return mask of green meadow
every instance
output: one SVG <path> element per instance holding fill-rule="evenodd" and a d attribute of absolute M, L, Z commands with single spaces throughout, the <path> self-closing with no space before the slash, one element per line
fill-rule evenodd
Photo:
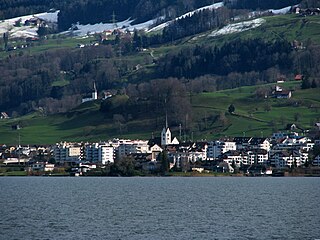
<path fill-rule="evenodd" d="M 273 88 L 276 84 L 243 87 L 234 89 L 215 92 L 196 94 L 192 96 L 193 113 L 192 118 L 192 126 L 185 139 L 196 140 L 205 139 L 209 140 L 221 137 L 244 136 L 270 136 L 273 131 L 284 131 L 286 125 L 294 123 L 305 130 L 310 129 L 314 123 L 320 120 L 320 95 L 318 89 L 300 90 L 300 82 L 292 82 L 280 84 L 285 89 L 294 89 L 292 99 L 258 98 L 255 93 L 258 88 Z M 149 139 L 153 134 L 157 136 L 160 132 L 162 127 L 154 128 L 156 120 L 150 116 L 139 119 L 129 120 L 125 123 L 121 123 L 112 117 L 112 113 L 107 114 L 99 111 L 100 101 L 83 104 L 69 112 L 46 116 L 36 112 L 23 117 L 4 120 L 0 120 L 0 144 L 17 144 L 20 138 L 21 144 L 51 144 L 61 141 L 101 141 L 113 138 Z M 230 104 L 234 105 L 235 111 L 232 115 L 227 111 Z M 12 126 L 19 124 L 21 130 L 12 130 Z M 173 131 L 175 136 L 179 136 L 179 130 L 175 127 Z"/>

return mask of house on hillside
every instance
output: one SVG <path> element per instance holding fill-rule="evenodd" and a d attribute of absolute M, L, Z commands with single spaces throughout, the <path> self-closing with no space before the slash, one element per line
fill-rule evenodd
<path fill-rule="evenodd" d="M 113 95 L 114 94 L 110 91 L 103 91 L 102 94 L 102 100 L 105 100 L 112 97 Z"/>
<path fill-rule="evenodd" d="M 295 75 L 295 76 L 294 80 L 297 81 L 302 81 L 304 77 L 302 74 L 299 74 Z"/>
<path fill-rule="evenodd" d="M 280 87 L 281 86 L 276 85 L 275 88 L 274 92 L 273 90 L 273 95 L 275 98 L 282 99 L 288 99 L 292 97 L 292 91 L 290 90 L 285 90 Z"/>
<path fill-rule="evenodd" d="M 8 119 L 9 117 L 9 115 L 5 112 L 1 112 L 0 117 L 0 119 Z"/>

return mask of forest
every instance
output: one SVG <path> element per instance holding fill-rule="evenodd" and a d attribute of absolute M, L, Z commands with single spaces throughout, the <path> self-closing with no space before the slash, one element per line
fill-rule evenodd
<path fill-rule="evenodd" d="M 309 88 L 320 87 L 320 47 L 311 42 L 307 43 L 304 51 L 294 49 L 291 42 L 283 39 L 269 41 L 260 39 L 241 39 L 236 38 L 232 41 L 227 41 L 220 45 L 194 44 L 182 45 L 176 50 L 155 59 L 151 55 L 147 54 L 138 61 L 128 61 L 130 57 L 138 55 L 143 48 L 155 48 L 163 45 L 178 44 L 185 37 L 226 25 L 235 16 L 243 10 L 224 7 L 213 11 L 207 10 L 198 12 L 192 16 L 175 21 L 164 29 L 161 34 L 147 34 L 137 31 L 132 34 L 127 34 L 121 37 L 117 35 L 114 40 L 105 41 L 99 46 L 44 51 L 36 54 L 28 54 L 22 51 L 0 59 L 0 109 L 18 115 L 22 115 L 39 108 L 46 114 L 64 112 L 78 105 L 81 101 L 82 96 L 91 92 L 94 80 L 99 90 L 108 90 L 129 96 L 128 104 L 139 106 L 139 101 L 149 100 L 144 103 L 145 109 L 151 109 L 155 105 L 162 109 L 165 101 L 170 107 L 169 114 L 178 114 L 182 111 L 186 112 L 190 111 L 190 102 L 188 98 L 194 93 L 206 92 L 262 83 L 274 82 L 280 76 L 287 76 L 292 78 L 296 74 L 304 74 L 302 88 Z M 192 0 L 186 1 L 130 0 L 112 1 L 108 0 L 92 1 L 64 1 L 60 0 L 50 1 L 20 0 L 13 5 L 13 1 L 5 0 L 0 3 L 0 13 L 14 16 L 13 12 L 9 14 L 8 9 L 23 9 L 28 6 L 34 10 L 38 7 L 63 7 L 59 16 L 60 25 L 62 29 L 67 28 L 74 21 L 94 22 L 101 18 L 109 18 L 113 12 L 122 9 L 123 18 L 136 14 L 141 16 L 140 20 L 146 20 L 158 12 L 173 17 L 181 13 L 213 2 Z M 115 4 L 115 9 L 109 7 L 108 11 L 104 11 L 104 3 Z M 135 69 L 140 65 L 152 66 L 147 71 Z M 108 104 L 101 106 L 101 110 L 107 112 L 112 106 Z M 88 16 L 88 12 L 95 10 L 100 9 L 96 15 Z M 184 102 L 183 107 L 176 110 L 177 102 Z M 304 0 L 304 4 L 311 4 L 312 0 Z M 181 120 L 182 114 L 172 118 Z M 270 2 L 266 7 L 275 8 Z M 130 3 L 139 7 L 129 8 Z M 234 4 L 247 1 L 232 1 Z"/>
<path fill-rule="evenodd" d="M 150 20 L 161 16 L 163 21 L 174 18 L 184 13 L 206 5 L 212 4 L 213 0 L 123 0 L 114 1 L 112 0 L 37 0 L 2 0 L 0 3 L 0 20 L 19 16 L 32 14 L 41 12 L 45 12 L 52 8 L 60 10 L 58 24 L 61 31 L 66 30 L 73 24 L 78 22 L 82 24 L 105 22 L 120 21 L 130 18 L 134 19 L 136 23 Z M 248 9 L 252 10 L 261 9 L 276 9 L 300 3 L 305 7 L 320 7 L 320 0 L 233 0 L 224 0 L 225 5 L 229 8 L 240 9 Z"/>
<path fill-rule="evenodd" d="M 82 49 L 55 50 L 33 55 L 14 55 L 0 60 L 0 108 L 4 111 L 13 111 L 17 114 L 24 114 L 41 107 L 47 113 L 63 112 L 78 105 L 81 101 L 81 96 L 92 91 L 93 81 L 95 81 L 99 90 L 110 90 L 115 89 L 120 93 L 126 93 L 130 97 L 143 99 L 150 98 L 150 86 L 158 84 L 156 80 L 172 78 L 184 93 L 178 96 L 186 96 L 187 92 L 200 92 L 224 89 L 275 81 L 278 76 L 292 76 L 297 73 L 302 73 L 306 75 L 304 87 L 319 87 L 320 58 L 319 60 L 320 46 L 310 45 L 306 51 L 297 51 L 292 48 L 289 42 L 283 41 L 267 42 L 258 39 L 227 42 L 219 48 L 211 46 L 200 45 L 183 47 L 180 51 L 173 52 L 158 59 L 157 63 L 149 74 L 138 75 L 139 81 L 133 81 L 127 74 L 135 69 L 136 64 L 125 60 L 126 55 L 131 56 L 134 42 L 128 42 L 127 45 L 132 45 L 129 52 L 123 51 L 124 60 L 120 61 L 113 57 L 118 55 L 117 44 L 113 46 L 109 44 L 96 47 L 89 47 Z M 140 64 L 150 64 L 152 61 L 151 57 L 145 57 Z M 176 102 L 176 97 L 167 102 Z"/>

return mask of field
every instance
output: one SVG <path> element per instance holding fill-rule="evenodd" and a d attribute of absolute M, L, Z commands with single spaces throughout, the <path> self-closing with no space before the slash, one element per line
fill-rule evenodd
<path fill-rule="evenodd" d="M 315 122 L 320 120 L 320 95 L 317 89 L 300 90 L 300 82 L 288 82 L 282 84 L 282 88 L 295 90 L 291 99 L 257 98 L 255 92 L 257 88 L 272 88 L 274 84 L 244 87 L 216 92 L 197 94 L 192 96 L 193 114 L 193 126 L 185 139 L 213 139 L 226 136 L 269 136 L 273 131 L 285 129 L 286 125 L 294 123 L 304 129 L 310 129 Z M 84 103 L 68 113 L 45 116 L 37 112 L 20 118 L 3 120 L 0 121 L 0 144 L 18 144 L 19 138 L 22 144 L 51 144 L 61 141 L 102 141 L 117 137 L 136 139 L 149 139 L 153 135 L 158 136 L 163 127 L 158 124 L 158 128 L 155 128 L 156 119 L 148 117 L 132 120 L 122 123 L 106 114 L 99 111 L 100 102 Z M 231 103 L 235 106 L 234 114 L 228 113 L 228 108 Z M 173 128 L 173 136 L 179 136 L 179 129 Z M 12 130 L 12 126 L 19 124 L 21 130 Z"/>

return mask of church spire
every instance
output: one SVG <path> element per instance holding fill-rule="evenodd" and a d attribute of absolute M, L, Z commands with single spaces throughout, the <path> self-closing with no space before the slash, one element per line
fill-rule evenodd
<path fill-rule="evenodd" d="M 167 130 L 168 128 L 168 122 L 167 109 L 166 110 L 166 125 L 165 126 Z"/>
<path fill-rule="evenodd" d="M 167 100 L 165 97 L 165 112 L 166 116 L 165 129 L 168 129 L 168 122 L 167 109 Z"/>
<path fill-rule="evenodd" d="M 98 98 L 98 94 L 95 82 L 94 80 L 93 85 L 94 91 L 92 93 L 92 100 L 97 100 Z"/>

